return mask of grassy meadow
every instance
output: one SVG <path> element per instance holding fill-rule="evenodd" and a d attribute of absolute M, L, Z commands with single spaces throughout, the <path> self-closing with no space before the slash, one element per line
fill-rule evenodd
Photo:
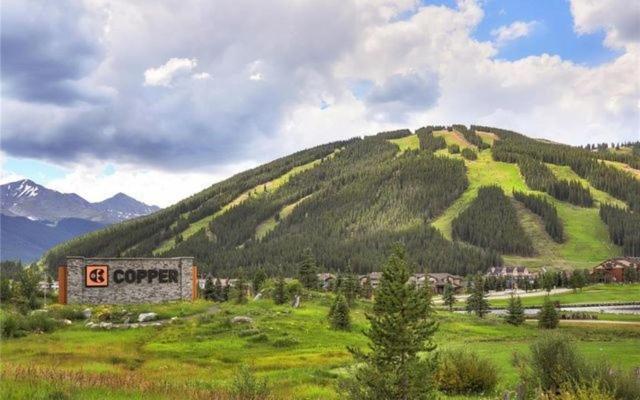
<path fill-rule="evenodd" d="M 172 324 L 134 329 L 94 330 L 86 327 L 82 320 L 47 334 L 31 334 L 21 338 L 4 340 L 2 344 L 2 379 L 0 385 L 4 398 L 80 398 L 84 399 L 123 398 L 155 399 L 194 398 L 223 399 L 239 366 L 248 365 L 257 376 L 267 379 L 275 397 L 285 399 L 337 399 L 336 381 L 353 362 L 346 346 L 366 347 L 366 339 L 362 332 L 368 327 L 364 314 L 371 304 L 360 301 L 352 311 L 353 327 L 349 333 L 329 329 L 327 318 L 331 295 L 314 294 L 312 299 L 303 300 L 302 307 L 276 306 L 269 300 L 252 301 L 245 305 L 200 301 L 193 303 L 171 303 L 163 305 L 134 306 L 135 311 L 158 311 L 162 317 L 183 316 Z M 471 349 L 492 360 L 499 370 L 500 378 L 497 391 L 485 398 L 493 398 L 516 384 L 518 377 L 511 360 L 515 351 L 526 353 L 530 344 L 541 332 L 532 320 L 517 328 L 507 324 L 497 317 L 487 317 L 482 320 L 470 315 L 438 311 L 439 328 L 434 340 L 441 349 Z M 567 324 L 563 322 L 558 330 L 568 336 L 588 358 L 607 360 L 624 369 L 640 366 L 640 324 L 595 324 Z M 588 289 L 578 294 L 564 294 L 561 299 L 573 302 L 592 296 L 621 299 L 635 296 L 637 285 Z M 252 317 L 251 324 L 231 324 L 231 318 L 240 315 Z M 480 399 L 472 396 L 455 398 Z"/>
<path fill-rule="evenodd" d="M 507 262 L 535 268 L 546 266 L 565 268 L 585 268 L 592 267 L 604 259 L 620 255 L 620 248 L 609 241 L 607 228 L 600 218 L 596 207 L 588 208 L 578 207 L 566 202 L 559 201 L 541 192 L 535 192 L 544 195 L 555 205 L 565 226 L 566 241 L 560 244 L 554 243 L 544 230 L 542 222 L 539 217 L 522 207 L 517 207 L 521 223 L 533 241 L 537 255 L 529 258 L 508 255 L 504 257 Z M 513 190 L 532 192 L 526 184 L 516 164 L 493 161 L 490 149 L 479 152 L 477 161 L 465 160 L 469 182 L 469 187 L 449 208 L 432 222 L 433 226 L 439 230 L 446 238 L 451 239 L 451 223 L 475 198 L 480 187 L 488 185 L 499 185 L 507 195 L 511 196 Z M 587 181 L 578 177 L 567 167 L 548 165 L 559 179 L 577 179 L 592 192 L 597 204 L 604 202 L 616 204 L 622 203 L 606 193 L 593 188 Z M 466 141 L 462 135 L 456 132 L 438 131 L 433 135 L 443 137 L 447 145 L 457 144 L 462 148 L 469 147 L 477 149 Z M 416 134 L 390 141 L 398 146 L 400 154 L 405 151 L 420 148 Z M 449 154 L 447 149 L 437 150 L 437 155 L 462 159 L 461 154 Z M 496 139 L 491 135 L 485 134 L 480 136 L 487 142 L 491 143 Z"/>

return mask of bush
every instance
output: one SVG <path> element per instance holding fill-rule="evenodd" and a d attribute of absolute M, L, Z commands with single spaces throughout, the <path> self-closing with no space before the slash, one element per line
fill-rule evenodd
<path fill-rule="evenodd" d="M 0 327 L 1 337 L 4 338 L 20 337 L 26 335 L 25 329 L 24 316 L 14 313 L 2 312 L 0 315 Z"/>
<path fill-rule="evenodd" d="M 57 319 L 80 320 L 84 319 L 83 310 L 84 308 L 80 306 L 54 304 L 47 307 L 48 314 Z"/>
<path fill-rule="evenodd" d="M 54 319 L 48 316 L 46 312 L 36 312 L 29 315 L 25 318 L 25 328 L 30 331 L 37 332 L 51 332 L 55 330 L 59 323 Z"/>
<path fill-rule="evenodd" d="M 556 393 L 559 389 L 583 381 L 585 374 L 585 365 L 584 361 L 577 352 L 575 345 L 562 335 L 544 334 L 531 346 L 531 360 L 529 362 L 533 379 L 543 391 L 547 392 Z"/>
<path fill-rule="evenodd" d="M 493 391 L 497 383 L 498 378 L 497 373 L 497 368 L 490 360 L 482 358 L 476 353 L 468 351 L 443 351 L 438 354 L 436 369 L 434 376 L 434 380 L 437 388 L 441 391 L 448 394 L 485 394 Z"/>
<path fill-rule="evenodd" d="M 298 340 L 294 338 L 280 338 L 273 341 L 273 346 L 277 348 L 283 348 L 292 347 L 300 343 L 299 342 Z"/>
<path fill-rule="evenodd" d="M 460 153 L 460 149 L 459 145 L 455 144 L 452 144 L 448 146 L 448 152 L 451 154 L 456 154 Z"/>
<path fill-rule="evenodd" d="M 263 400 L 269 398 L 270 393 L 266 379 L 257 379 L 246 365 L 244 365 L 239 368 L 233 381 L 230 393 L 233 400 Z"/>

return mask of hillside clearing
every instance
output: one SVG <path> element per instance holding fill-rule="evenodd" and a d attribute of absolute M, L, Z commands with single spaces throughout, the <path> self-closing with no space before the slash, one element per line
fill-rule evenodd
<path fill-rule="evenodd" d="M 523 265 L 535 268 L 546 266 L 553 266 L 563 268 L 590 268 L 604 259 L 621 255 L 621 249 L 609 240 L 607 227 L 600 219 L 598 209 L 578 207 L 568 203 L 559 201 L 544 193 L 530 190 L 525 183 L 517 165 L 492 160 L 490 151 L 485 150 L 478 153 L 478 160 L 474 161 L 465 160 L 469 182 L 469 187 L 447 210 L 432 222 L 433 226 L 442 232 L 447 239 L 451 240 L 451 224 L 454 218 L 472 202 L 481 186 L 499 185 L 509 197 L 514 190 L 543 195 L 556 206 L 559 215 L 564 224 L 566 241 L 561 244 L 549 243 L 543 234 L 536 234 L 538 221 L 529 217 L 521 221 L 526 231 L 530 233 L 536 249 L 540 252 L 540 256 L 532 257 L 504 256 L 505 261 L 511 264 Z M 619 204 L 619 200 L 613 198 L 607 194 L 589 187 L 597 200 L 610 201 Z M 570 176 L 568 171 L 562 167 L 552 166 L 555 173 L 561 173 L 563 177 Z M 520 212 L 522 218 L 528 214 Z M 449 155 L 446 151 L 438 154 Z"/>
<path fill-rule="evenodd" d="M 454 130 L 450 132 L 446 130 L 442 130 L 438 131 L 434 131 L 433 134 L 435 136 L 443 136 L 448 147 L 453 144 L 457 144 L 461 148 L 471 148 L 475 150 L 476 146 L 473 145 L 466 140 L 462 134 Z"/>
<path fill-rule="evenodd" d="M 278 220 L 274 217 L 272 217 L 257 226 L 255 234 L 255 238 L 259 240 L 261 239 L 274 229 L 275 229 L 279 222 L 287 217 L 292 213 L 296 206 L 313 195 L 312 194 L 306 196 L 299 200 L 291 204 L 287 205 L 280 210 L 278 214 Z"/>
<path fill-rule="evenodd" d="M 295 167 L 279 177 L 270 181 L 266 182 L 246 191 L 212 215 L 203 218 L 190 224 L 181 234 L 183 239 L 187 239 L 203 229 L 208 229 L 209 223 L 219 216 L 253 196 L 258 196 L 266 192 L 270 192 L 276 190 L 288 182 L 290 178 L 296 175 L 315 167 L 324 160 L 334 157 L 340 150 L 339 148 L 329 155 L 321 159 L 314 160 L 308 163 L 301 165 Z M 158 248 L 153 251 L 154 256 L 161 254 L 172 248 L 175 243 L 176 236 L 164 241 Z M 188 215 L 183 213 L 182 218 Z"/>
<path fill-rule="evenodd" d="M 409 150 L 420 150 L 420 144 L 418 136 L 415 134 L 411 134 L 411 135 L 396 139 L 388 140 L 399 147 L 398 156 Z"/>

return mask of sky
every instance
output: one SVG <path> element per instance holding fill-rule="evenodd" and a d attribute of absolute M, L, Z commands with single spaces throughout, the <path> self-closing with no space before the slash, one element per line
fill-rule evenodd
<path fill-rule="evenodd" d="M 55 190 L 78 193 L 92 202 L 123 192 L 152 205 L 167 206 L 231 175 L 301 149 L 328 142 L 394 129 L 456 123 L 489 125 L 570 144 L 640 140 L 640 3 L 623 0 L 470 0 L 448 1 L 374 0 L 277 1 L 117 0 L 53 1 L 8 0 L 1 3 L 0 146 L 1 184 L 26 177 Z"/>

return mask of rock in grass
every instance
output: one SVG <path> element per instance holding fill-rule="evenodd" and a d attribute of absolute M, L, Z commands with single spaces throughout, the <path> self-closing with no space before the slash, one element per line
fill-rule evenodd
<path fill-rule="evenodd" d="M 72 323 L 72 321 L 68 319 L 63 319 L 60 321 L 62 325 L 71 325 Z"/>
<path fill-rule="evenodd" d="M 138 318 L 138 322 L 144 322 L 151 321 L 157 319 L 157 314 L 152 312 L 148 312 L 150 313 L 143 313 L 139 314 Z"/>
<path fill-rule="evenodd" d="M 251 318 L 247 316 L 236 316 L 231 319 L 231 323 L 237 324 L 244 323 L 251 323 L 253 322 L 252 318 Z"/>
<path fill-rule="evenodd" d="M 83 310 L 82 313 L 84 319 L 90 319 L 92 315 L 92 312 L 90 308 L 87 308 Z"/>

